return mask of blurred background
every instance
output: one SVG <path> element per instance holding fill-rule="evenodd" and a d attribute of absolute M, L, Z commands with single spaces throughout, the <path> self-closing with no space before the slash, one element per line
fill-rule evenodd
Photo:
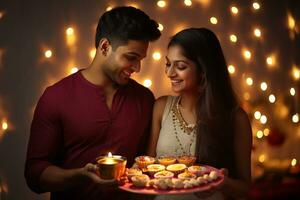
<path fill-rule="evenodd" d="M 300 186 L 300 124 L 299 119 L 300 101 L 300 0 L 241 0 L 237 1 L 221 0 L 151 0 L 147 1 L 129 0 L 51 0 L 45 1 L 0 0 L 0 200 L 7 199 L 11 200 L 24 199 L 37 200 L 48 199 L 49 194 L 37 195 L 30 191 L 26 185 L 23 173 L 30 126 L 35 105 L 46 87 L 75 72 L 79 69 L 87 67 L 95 55 L 94 42 L 95 31 L 100 14 L 116 6 L 129 5 L 142 9 L 159 23 L 162 37 L 150 45 L 147 58 L 143 62 L 142 71 L 133 78 L 152 90 L 156 97 L 167 94 L 172 94 L 169 81 L 164 74 L 166 47 L 170 37 L 181 29 L 191 27 L 207 27 L 216 33 L 220 41 L 227 60 L 228 68 L 236 92 L 244 109 L 248 112 L 252 124 L 253 134 L 253 142 L 252 163 L 253 185 L 248 199 L 269 199 L 300 198 L 298 190 Z"/>

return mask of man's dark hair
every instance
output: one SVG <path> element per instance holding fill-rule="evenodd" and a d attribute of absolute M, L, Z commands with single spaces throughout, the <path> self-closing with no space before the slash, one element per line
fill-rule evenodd
<path fill-rule="evenodd" d="M 121 7 L 117 7 L 111 10 L 106 12 L 100 17 L 97 28 L 95 40 L 95 47 L 98 48 L 99 42 L 102 38 L 106 38 L 110 41 L 112 45 L 117 46 L 120 44 L 126 43 L 130 40 L 152 41 L 156 40 L 160 37 L 161 33 L 158 29 L 158 23 L 150 18 L 149 16 L 142 11 L 136 8 L 128 6 L 123 6 Z"/>

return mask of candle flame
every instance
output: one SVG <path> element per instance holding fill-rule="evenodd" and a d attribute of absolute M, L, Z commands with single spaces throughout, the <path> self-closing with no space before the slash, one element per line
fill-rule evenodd
<path fill-rule="evenodd" d="M 112 158 L 110 157 L 112 157 L 112 153 L 110 151 L 108 154 L 108 157 Z"/>

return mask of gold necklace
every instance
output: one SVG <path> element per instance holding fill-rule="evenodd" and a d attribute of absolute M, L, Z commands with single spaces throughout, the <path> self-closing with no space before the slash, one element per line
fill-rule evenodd
<path fill-rule="evenodd" d="M 196 127 L 195 125 L 191 127 L 185 122 L 182 116 L 178 106 L 178 101 L 179 103 L 180 97 L 177 102 L 172 108 L 172 119 L 174 131 L 175 137 L 180 147 L 180 149 L 184 156 L 185 155 L 191 155 L 191 147 L 194 141 L 195 137 L 195 133 Z M 189 135 L 193 134 L 188 145 L 188 152 L 185 151 L 181 142 L 178 136 L 178 133 L 176 127 L 177 123 L 178 124 L 181 130 Z M 175 149 L 176 154 L 177 152 L 177 150 L 179 149 Z"/>

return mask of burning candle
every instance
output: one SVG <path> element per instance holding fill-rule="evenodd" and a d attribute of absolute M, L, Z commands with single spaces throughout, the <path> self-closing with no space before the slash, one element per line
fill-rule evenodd
<path fill-rule="evenodd" d="M 107 156 L 100 156 L 97 160 L 98 165 L 99 169 L 99 174 L 100 178 L 105 179 L 117 179 L 121 177 L 125 172 L 126 163 L 127 161 L 125 157 L 120 156 L 116 155 L 112 155 L 110 151 Z"/>

